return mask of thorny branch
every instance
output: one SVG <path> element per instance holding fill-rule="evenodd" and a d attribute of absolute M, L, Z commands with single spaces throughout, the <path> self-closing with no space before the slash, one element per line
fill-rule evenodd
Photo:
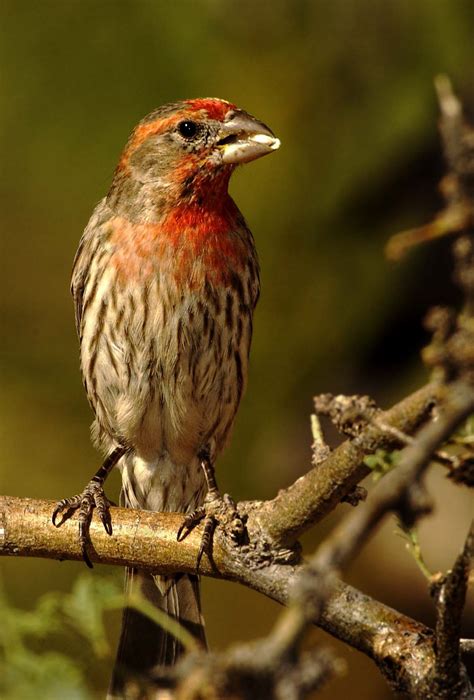
<path fill-rule="evenodd" d="M 338 576 L 362 548 L 383 518 L 394 511 L 407 526 L 430 510 L 432 505 L 423 483 L 423 474 L 434 460 L 447 465 L 454 482 L 473 484 L 473 451 L 446 452 L 444 444 L 474 408 L 474 131 L 463 122 L 461 106 L 445 77 L 436 81 L 441 110 L 440 128 L 449 171 L 441 186 L 447 205 L 431 224 L 393 237 L 387 251 L 396 258 L 413 244 L 452 232 L 460 234 L 454 245 L 455 277 L 465 296 L 461 313 L 442 308 L 431 310 L 426 321 L 433 338 L 422 357 L 433 372 L 433 382 L 384 413 L 368 397 L 320 396 L 315 399 L 316 413 L 329 416 L 347 440 L 332 452 L 324 442 L 317 418 L 313 418 L 314 450 L 313 468 L 270 501 L 240 503 L 238 507 L 246 522 L 247 542 L 239 547 L 227 537 L 225 521 L 215 535 L 212 561 L 202 560 L 201 574 L 237 581 L 287 606 L 266 638 L 207 655 L 192 652 L 169 673 L 169 697 L 176 700 L 265 698 L 279 700 L 301 699 L 341 670 L 341 664 L 327 648 L 301 652 L 301 641 L 308 626 L 313 623 L 372 658 L 394 690 L 414 698 L 470 698 L 474 693 L 460 657 L 473 651 L 474 641 L 460 639 L 460 627 L 474 546 L 473 528 L 451 571 L 433 578 L 431 589 L 436 607 L 435 631 L 391 609 L 342 582 Z M 111 513 L 114 531 L 110 538 L 94 520 L 91 527 L 92 561 L 135 566 L 161 573 L 194 572 L 200 543 L 199 527 L 178 544 L 175 537 L 184 516 L 113 508 Z M 81 560 L 74 521 L 68 521 L 58 530 L 50 522 L 53 503 L 0 496 L 0 554 Z M 358 507 L 344 518 L 307 562 L 303 562 L 296 538 L 345 500 Z M 359 504 L 365 495 L 358 483 L 370 472 L 363 459 L 378 449 L 389 450 L 401 449 L 397 466 L 375 486 L 365 504 Z"/>

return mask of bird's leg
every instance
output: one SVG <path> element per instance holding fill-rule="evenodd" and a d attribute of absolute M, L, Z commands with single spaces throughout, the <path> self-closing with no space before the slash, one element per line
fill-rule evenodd
<path fill-rule="evenodd" d="M 109 454 L 97 472 L 81 493 L 72 497 L 65 498 L 58 502 L 52 514 L 52 522 L 58 528 L 73 515 L 74 511 L 79 510 L 78 518 L 79 528 L 79 540 L 83 558 L 87 566 L 93 568 L 87 550 L 90 524 L 94 507 L 96 508 L 102 523 L 107 534 L 112 535 L 112 527 L 110 515 L 110 502 L 104 492 L 103 485 L 110 472 L 122 456 L 126 453 L 128 448 L 120 445 Z M 60 522 L 56 522 L 57 518 L 61 514 Z"/>
<path fill-rule="evenodd" d="M 202 537 L 197 559 L 197 573 L 204 553 L 212 560 L 212 548 L 213 534 L 218 523 L 223 524 L 233 540 L 237 543 L 241 541 L 245 528 L 234 501 L 228 494 L 221 495 L 217 485 L 214 468 L 212 464 L 207 450 L 203 450 L 198 455 L 201 467 L 204 473 L 208 490 L 202 506 L 187 514 L 177 534 L 177 540 L 181 541 L 192 531 L 197 524 L 203 521 L 204 525 Z"/>

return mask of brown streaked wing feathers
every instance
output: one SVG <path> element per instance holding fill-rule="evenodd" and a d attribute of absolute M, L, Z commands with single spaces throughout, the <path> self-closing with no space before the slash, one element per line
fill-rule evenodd
<path fill-rule="evenodd" d="M 111 218 L 112 214 L 104 198 L 97 206 L 81 238 L 73 263 L 71 285 L 71 292 L 74 304 L 76 328 L 78 334 L 80 337 L 83 313 L 84 293 L 87 283 L 89 275 L 91 263 L 96 253 L 101 240 L 100 230 L 109 219 Z"/>

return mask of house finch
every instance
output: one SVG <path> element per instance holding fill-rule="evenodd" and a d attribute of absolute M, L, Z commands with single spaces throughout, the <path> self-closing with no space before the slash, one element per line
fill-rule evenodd
<path fill-rule="evenodd" d="M 234 105 L 220 99 L 195 99 L 162 106 L 143 119 L 134 130 L 122 154 L 108 195 L 98 204 L 83 235 L 74 262 L 72 287 L 81 352 L 81 367 L 87 395 L 94 412 L 93 440 L 108 456 L 82 494 L 59 502 L 53 515 L 53 523 L 61 512 L 63 520 L 79 509 L 79 534 L 86 563 L 90 563 L 87 553 L 88 531 L 92 511 L 95 506 L 107 531 L 112 532 L 103 483 L 114 464 L 122 471 L 122 503 L 130 508 L 205 514 L 206 481 L 215 496 L 212 466 L 228 440 L 246 382 L 253 312 L 259 293 L 259 267 L 252 234 L 227 190 L 230 176 L 236 166 L 277 150 L 280 144 L 268 127 Z M 110 697 L 121 697 L 128 677 L 145 674 L 153 667 L 173 664 L 182 650 L 177 639 L 134 610 L 126 608 Z M 160 577 L 128 568 L 127 590 L 137 590 L 156 606 L 178 620 L 205 644 L 197 576 Z"/>

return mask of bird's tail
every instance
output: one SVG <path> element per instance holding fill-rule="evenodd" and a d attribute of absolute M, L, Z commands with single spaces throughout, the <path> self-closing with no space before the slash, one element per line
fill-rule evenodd
<path fill-rule="evenodd" d="M 160 576 L 129 567 L 126 571 L 125 589 L 126 597 L 140 600 L 166 615 L 162 626 L 135 608 L 126 607 L 123 612 L 121 632 L 117 654 L 109 689 L 108 700 L 128 698 L 127 687 L 131 684 L 145 685 L 152 672 L 155 679 L 160 677 L 160 669 L 174 665 L 184 650 L 182 637 L 175 636 L 166 624 L 166 620 L 170 619 L 186 630 L 206 649 L 206 639 L 200 601 L 199 580 L 198 575 L 180 574 L 173 576 Z M 202 500 L 204 492 L 204 479 L 198 463 L 190 473 L 190 468 L 179 467 L 165 460 L 150 465 L 131 453 L 121 459 L 122 483 L 121 505 L 132 508 L 143 508 L 156 511 L 187 510 L 195 508 Z"/>
<path fill-rule="evenodd" d="M 162 627 L 134 608 L 126 607 L 123 613 L 121 634 L 115 663 L 109 689 L 108 700 L 127 698 L 127 686 L 131 683 L 144 683 L 152 671 L 155 678 L 159 678 L 161 668 L 174 665 L 184 650 L 182 641 L 168 630 Z M 126 593 L 134 598 L 139 597 L 152 604 L 154 608 L 162 611 L 183 627 L 199 642 L 205 647 L 206 639 L 200 603 L 199 581 L 197 576 L 184 574 L 171 577 L 155 576 L 146 572 L 131 568 L 126 568 Z"/>

